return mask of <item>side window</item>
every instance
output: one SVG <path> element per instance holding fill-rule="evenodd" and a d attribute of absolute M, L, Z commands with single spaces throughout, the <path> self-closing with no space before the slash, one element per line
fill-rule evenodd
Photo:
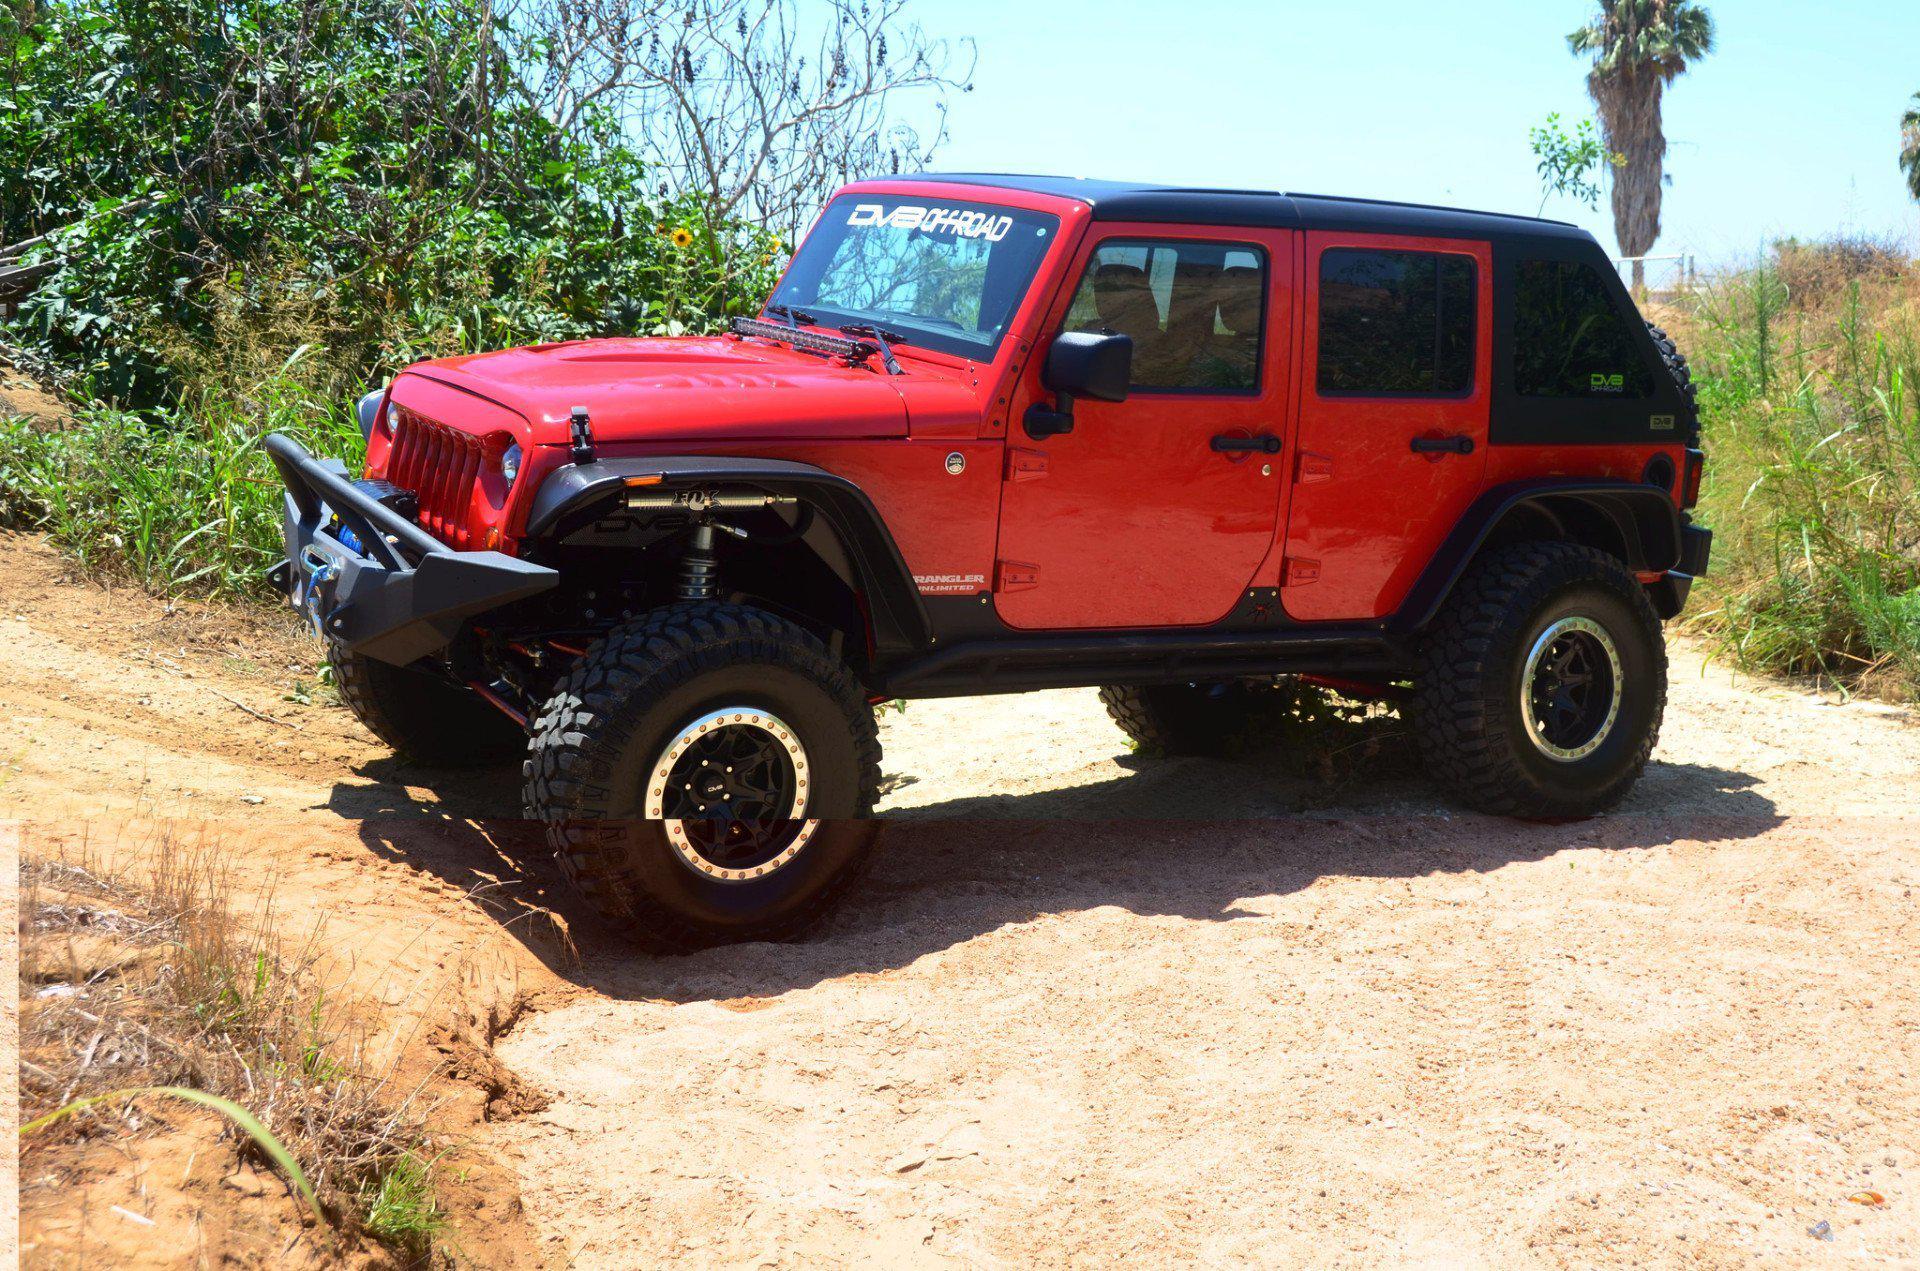
<path fill-rule="evenodd" d="M 1652 375 L 1633 338 L 1633 329 L 1617 308 L 1599 273 L 1592 266 L 1570 261 L 1521 260 L 1517 272 L 1514 347 L 1516 392 L 1524 396 L 1563 398 L 1636 398 L 1650 396 L 1653 386 Z"/>
<path fill-rule="evenodd" d="M 1318 389 L 1322 394 L 1446 396 L 1465 394 L 1472 384 L 1477 303 L 1474 261 L 1470 257 L 1445 253 L 1336 248 L 1321 253 L 1319 287 Z"/>
<path fill-rule="evenodd" d="M 1133 338 L 1132 388 L 1139 390 L 1248 392 L 1259 389 L 1266 270 L 1264 253 L 1258 247 L 1211 243 L 1126 240 L 1102 243 L 1090 260 L 1065 321 L 1068 330 L 1117 332 Z"/>

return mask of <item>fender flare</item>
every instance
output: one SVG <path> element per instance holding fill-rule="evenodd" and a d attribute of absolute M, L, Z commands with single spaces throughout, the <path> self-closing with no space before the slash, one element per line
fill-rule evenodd
<path fill-rule="evenodd" d="M 1680 564 L 1682 535 L 1680 514 L 1667 490 L 1632 481 L 1562 478 L 1505 483 L 1485 491 L 1461 517 L 1414 584 L 1391 627 L 1401 633 L 1418 631 L 1430 623 L 1487 541 L 1501 524 L 1516 515 L 1543 517 L 1566 538 L 1578 538 L 1568 527 L 1577 524 L 1589 530 L 1597 529 L 1613 539 L 1627 567 L 1637 573 L 1668 573 Z"/>
<path fill-rule="evenodd" d="M 926 647 L 932 630 L 911 572 L 879 512 L 865 492 L 846 479 L 812 465 L 791 461 L 728 456 L 605 457 L 589 463 L 565 465 L 549 474 L 536 493 L 528 515 L 525 536 L 530 541 L 572 531 L 583 514 L 624 491 L 630 477 L 659 478 L 650 488 L 662 491 L 719 485 L 745 485 L 767 493 L 794 497 L 811 506 L 837 536 L 858 576 L 854 581 L 863 598 L 876 651 L 884 654 L 916 651 Z"/>

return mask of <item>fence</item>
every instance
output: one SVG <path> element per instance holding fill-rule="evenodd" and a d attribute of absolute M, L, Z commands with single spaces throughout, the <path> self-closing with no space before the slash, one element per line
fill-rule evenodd
<path fill-rule="evenodd" d="M 1614 264 L 1631 287 L 1632 281 L 1632 265 L 1641 264 L 1647 299 L 1670 301 L 1700 290 L 1696 257 L 1691 254 L 1665 254 L 1614 258 Z"/>

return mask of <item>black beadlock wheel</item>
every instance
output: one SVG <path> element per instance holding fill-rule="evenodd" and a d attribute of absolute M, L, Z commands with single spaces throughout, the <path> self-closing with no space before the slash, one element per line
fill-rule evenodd
<path fill-rule="evenodd" d="M 524 770 L 526 815 L 543 823 L 562 869 L 596 908 L 648 948 L 671 953 L 736 941 L 791 939 L 821 919 L 863 874 L 880 827 L 869 819 L 878 797 L 880 749 L 872 707 L 851 672 L 812 634 L 776 616 L 747 606 L 703 602 L 661 609 L 616 629 L 592 645 L 557 687 L 536 720 Z"/>
<path fill-rule="evenodd" d="M 505 765 L 524 756 L 527 736 L 512 720 L 471 691 L 427 670 L 400 667 L 346 651 L 329 641 L 329 657 L 341 699 L 366 728 L 405 759 L 430 767 L 465 768 Z"/>
<path fill-rule="evenodd" d="M 1592 548 L 1561 542 L 1535 542 L 1498 549 L 1475 564 L 1450 597 L 1419 650 L 1410 716 L 1417 742 L 1433 779 L 1471 807 L 1499 814 L 1533 817 L 1589 816 L 1616 804 L 1638 779 L 1657 739 L 1666 697 L 1666 655 L 1658 618 L 1640 584 L 1618 559 Z"/>

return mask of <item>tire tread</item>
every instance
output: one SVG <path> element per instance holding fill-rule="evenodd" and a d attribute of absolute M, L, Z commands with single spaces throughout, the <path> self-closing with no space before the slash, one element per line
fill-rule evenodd
<path fill-rule="evenodd" d="M 617 756 L 642 723 L 644 698 L 656 696 L 712 671 L 743 662 L 782 666 L 813 681 L 835 699 L 849 723 L 858 755 L 858 815 L 869 816 L 878 799 L 881 751 L 874 713 L 853 673 L 810 632 L 762 610 L 736 604 L 698 603 L 661 608 L 616 628 L 592 644 L 561 681 L 533 724 L 533 738 L 523 770 L 523 800 L 530 818 L 540 820 L 563 873 L 600 914 L 631 929 L 638 942 L 660 952 L 682 952 L 712 944 L 712 932 L 687 920 L 636 885 L 620 856 L 618 837 L 607 833 L 615 793 L 606 783 Z M 869 870 L 873 854 L 870 842 L 853 866 L 840 872 L 799 910 L 775 920 L 729 932 L 730 940 L 788 940 L 820 921 Z"/>
<path fill-rule="evenodd" d="M 1622 799 L 1644 769 L 1656 742 L 1666 700 L 1666 655 L 1658 617 L 1640 584 L 1617 558 L 1593 548 L 1568 542 L 1543 541 L 1516 544 L 1490 552 L 1463 578 L 1423 641 L 1417 660 L 1411 712 L 1414 734 L 1431 779 L 1470 806 L 1493 814 L 1526 817 L 1581 816 L 1604 810 Z M 1574 800 L 1538 786 L 1516 760 L 1513 747 L 1522 741 L 1505 736 L 1503 680 L 1528 617 L 1555 592 L 1583 584 L 1599 585 L 1626 600 L 1653 652 L 1656 685 L 1651 722 L 1623 772 L 1598 797 Z"/>

